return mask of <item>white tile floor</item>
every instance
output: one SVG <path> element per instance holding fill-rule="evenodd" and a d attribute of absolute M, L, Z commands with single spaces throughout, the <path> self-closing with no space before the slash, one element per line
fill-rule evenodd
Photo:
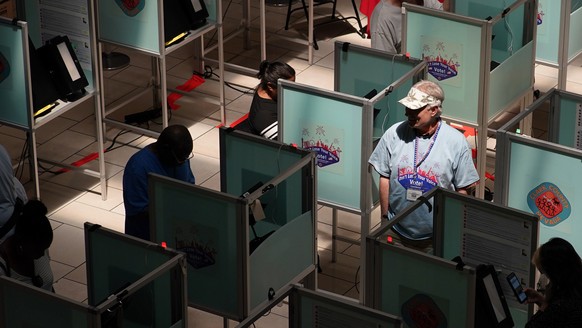
<path fill-rule="evenodd" d="M 106 153 L 108 185 L 108 199 L 102 202 L 97 179 L 74 172 L 56 175 L 46 172 L 41 175 L 41 198 L 48 206 L 55 236 L 50 252 L 56 281 L 55 288 L 58 293 L 79 301 L 87 300 L 83 226 L 85 220 L 119 231 L 123 231 L 124 213 L 121 182 L 124 166 L 131 155 L 153 140 L 131 132 L 118 137 L 118 143 L 130 144 Z M 285 7 L 267 7 L 268 44 L 267 55 L 269 60 L 287 61 L 296 69 L 298 82 L 333 90 L 333 44 L 335 40 L 347 41 L 354 44 L 369 45 L 369 39 L 363 39 L 351 30 L 343 34 L 342 29 L 349 25 L 341 23 L 320 28 L 317 32 L 319 48 L 315 53 L 314 65 L 307 64 L 307 46 L 282 39 L 278 36 L 306 33 L 302 11 L 294 13 L 290 31 L 283 30 L 286 11 Z M 194 139 L 194 157 L 192 167 L 199 185 L 219 190 L 219 163 L 218 130 L 214 127 L 221 122 L 217 104 L 183 96 L 177 103 L 182 107 L 173 113 L 172 121 L 187 125 Z M 73 162 L 97 150 L 94 138 L 94 119 L 92 108 L 89 104 L 68 112 L 38 130 L 39 156 L 67 162 Z M 331 263 L 331 209 L 322 207 L 318 213 L 318 243 L 323 271 L 319 276 L 319 288 L 358 299 L 357 273 L 360 247 L 339 241 L 338 263 Z M 150 62 L 146 57 L 129 50 L 124 50 L 132 58 L 131 66 L 122 70 L 106 72 L 105 96 L 107 105 L 111 105 L 140 87 L 147 86 L 150 74 Z M 260 61 L 258 43 L 258 3 L 252 3 L 252 49 L 244 51 L 240 37 L 226 43 L 225 58 L 230 62 L 256 69 Z M 173 87 L 181 84 L 190 78 L 194 64 L 192 47 L 187 46 L 168 57 L 168 86 Z M 228 88 L 226 93 L 227 125 L 248 111 L 251 95 Z M 18 161 L 25 139 L 24 132 L 5 126 L 0 126 L 0 141 L 8 150 L 14 162 Z M 222 327 L 222 318 L 189 308 L 190 327 Z M 543 92 L 557 85 L 556 70 L 539 65 L 536 69 L 536 87 Z M 242 9 L 239 2 L 229 3 L 225 0 L 223 8 L 228 8 L 224 22 L 226 34 L 239 28 Z M 283 306 L 275 309 L 256 323 L 256 327 L 286 327 L 287 308 Z M 359 237 L 359 219 L 352 215 L 340 212 L 339 234 L 353 238 Z M 570 66 L 567 91 L 582 93 L 582 60 L 577 60 Z M 238 85 L 239 89 L 252 89 L 258 80 L 226 71 L 225 76 L 227 81 Z M 200 92 L 216 97 L 218 93 L 217 82 L 209 80 L 196 89 Z M 338 2 L 338 11 L 346 16 L 354 15 L 349 1 Z M 128 112 L 135 112 L 147 107 L 149 99 L 126 106 Z M 109 127 L 106 132 L 108 140 L 107 147 L 119 130 Z M 316 7 L 316 13 L 330 14 L 331 6 Z M 85 166 L 97 170 L 97 162 L 90 162 Z M 23 171 L 22 180 L 28 180 L 28 173 Z M 27 187 L 32 195 L 32 183 L 26 183 Z M 364 26 L 367 20 L 362 15 Z M 328 16 L 322 17 L 316 20 L 321 21 Z M 355 20 L 349 22 L 356 27 Z"/>

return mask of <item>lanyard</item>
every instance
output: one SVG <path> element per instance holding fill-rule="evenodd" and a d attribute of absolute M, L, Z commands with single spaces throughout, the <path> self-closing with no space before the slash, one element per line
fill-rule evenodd
<path fill-rule="evenodd" d="M 414 166 L 415 176 L 417 172 L 420 165 L 425 161 L 432 149 L 436 140 L 441 127 L 441 123 L 439 120 L 439 124 L 435 132 L 431 138 L 431 140 L 427 150 L 422 158 L 417 162 L 418 154 L 418 141 L 419 137 L 418 136 L 415 138 L 414 145 Z"/>

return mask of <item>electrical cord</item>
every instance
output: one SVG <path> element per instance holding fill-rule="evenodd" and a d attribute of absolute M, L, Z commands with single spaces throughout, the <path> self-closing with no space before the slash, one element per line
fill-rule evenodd
<path fill-rule="evenodd" d="M 220 78 L 219 74 L 214 73 L 213 69 L 209 65 L 205 65 L 204 69 L 205 69 L 204 73 L 199 73 L 201 72 L 194 71 L 193 74 L 200 76 L 206 79 L 208 79 L 214 76 L 218 78 Z M 234 90 L 243 94 L 254 94 L 255 90 L 254 88 L 250 88 L 246 90 L 240 89 L 232 85 L 228 82 L 224 81 L 225 85 L 230 88 Z"/>
<path fill-rule="evenodd" d="M 354 282 L 354 287 L 355 287 L 357 292 L 359 293 L 358 284 L 359 284 L 358 277 L 359 272 L 360 268 L 360 266 L 358 266 L 357 270 L 356 270 Z"/>

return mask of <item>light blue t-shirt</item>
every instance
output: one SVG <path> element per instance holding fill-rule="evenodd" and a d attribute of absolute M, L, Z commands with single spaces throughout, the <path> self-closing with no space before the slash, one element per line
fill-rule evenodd
<path fill-rule="evenodd" d="M 468 143 L 463 135 L 452 127 L 441 121 L 440 126 L 431 138 L 417 137 L 415 131 L 404 121 L 391 126 L 384 134 L 370 157 L 369 162 L 380 175 L 390 179 L 389 204 L 389 219 L 409 206 L 413 202 L 407 199 L 407 189 L 411 188 L 416 189 L 424 193 L 438 186 L 444 189 L 452 190 L 467 187 L 480 179 L 475 168 Z M 428 206 L 422 205 L 397 225 L 395 229 L 407 238 L 418 240 L 431 238 L 433 230 L 433 213 L 428 213 Z M 420 163 L 415 174 L 414 163 L 416 157 L 416 163 Z M 417 151 L 415 156 L 415 143 L 417 143 Z M 430 147 L 429 154 L 425 155 Z"/>

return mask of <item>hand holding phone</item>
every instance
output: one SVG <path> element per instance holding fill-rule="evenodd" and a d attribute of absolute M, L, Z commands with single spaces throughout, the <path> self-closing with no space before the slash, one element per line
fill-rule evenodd
<path fill-rule="evenodd" d="M 523 304 L 527 299 L 528 298 L 524 291 L 519 278 L 518 278 L 514 272 L 512 272 L 507 276 L 507 280 L 517 299 L 520 304 Z"/>

